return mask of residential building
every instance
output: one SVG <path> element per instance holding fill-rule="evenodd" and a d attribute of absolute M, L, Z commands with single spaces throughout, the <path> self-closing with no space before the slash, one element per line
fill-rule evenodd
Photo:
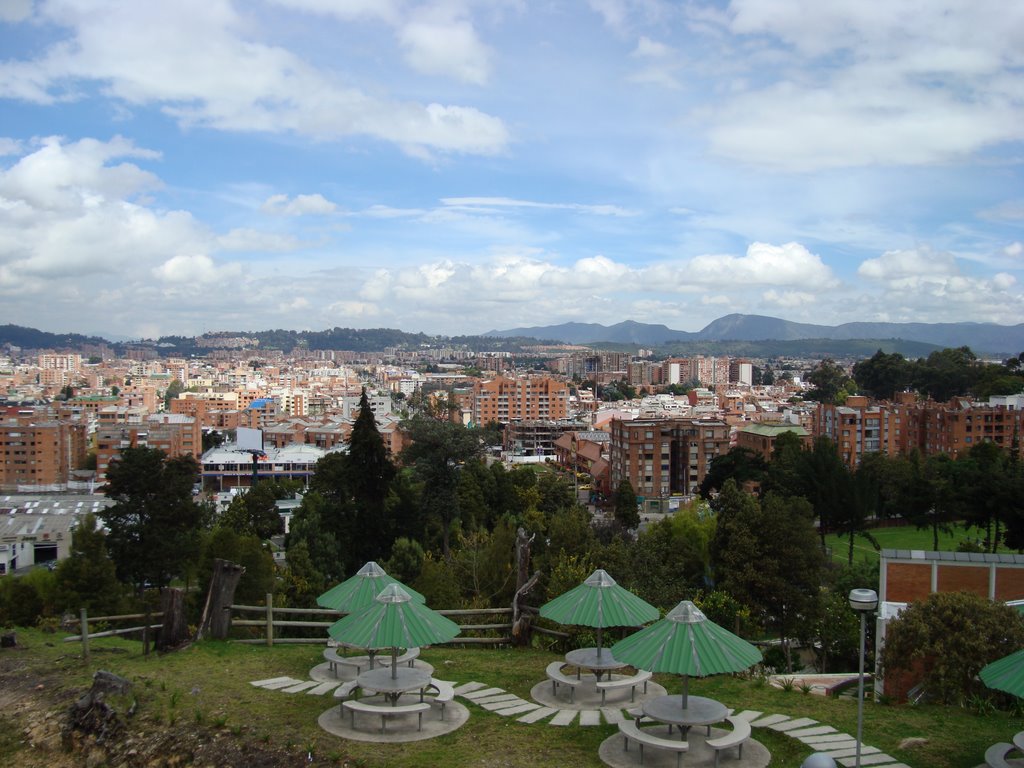
<path fill-rule="evenodd" d="M 736 447 L 748 449 L 760 455 L 767 461 L 771 461 L 776 441 L 779 435 L 787 432 L 795 434 L 806 447 L 810 447 L 812 440 L 811 434 L 801 426 L 783 423 L 758 422 L 745 425 L 736 432 Z"/>
<path fill-rule="evenodd" d="M 513 378 L 497 377 L 488 381 L 475 381 L 473 387 L 472 420 L 481 425 L 493 422 L 507 424 L 513 421 L 558 421 L 567 417 L 568 410 L 569 388 L 565 382 L 546 377 Z"/>
<path fill-rule="evenodd" d="M 72 472 L 84 464 L 87 448 L 85 419 L 56 419 L 45 413 L 30 412 L 21 415 L 4 417 L 0 424 L 0 488 L 12 491 L 22 489 L 64 489 L 72 478 Z"/>
<path fill-rule="evenodd" d="M 160 449 L 170 458 L 189 454 L 198 460 L 202 453 L 202 432 L 198 420 L 189 416 L 165 413 L 152 415 L 140 420 L 100 426 L 96 431 L 97 481 L 104 481 L 110 464 L 119 454 L 122 449 L 129 447 L 151 447 Z"/>
<path fill-rule="evenodd" d="M 648 511 L 668 511 L 667 500 L 674 495 L 693 495 L 703 480 L 712 459 L 729 451 L 729 427 L 721 420 L 677 419 L 640 419 L 629 421 L 616 419 L 611 422 L 610 460 L 611 468 L 611 488 L 616 489 L 623 479 L 629 480 L 639 499 L 643 500 Z"/>

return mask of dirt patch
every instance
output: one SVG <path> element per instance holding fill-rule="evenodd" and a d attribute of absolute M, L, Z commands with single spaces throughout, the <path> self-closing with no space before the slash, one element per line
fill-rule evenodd
<path fill-rule="evenodd" d="M 4 648 L 0 654 L 0 752 L 22 768 L 101 768 L 176 768 L 180 766 L 196 766 L 200 768 L 248 767 L 255 768 L 291 768 L 299 766 L 336 766 L 345 764 L 343 759 L 329 759 L 240 737 L 227 730 L 184 723 L 160 725 L 128 708 L 114 714 L 100 706 L 83 713 L 77 706 L 89 689 L 63 687 L 60 671 L 41 674 L 30 665 L 24 648 Z"/>

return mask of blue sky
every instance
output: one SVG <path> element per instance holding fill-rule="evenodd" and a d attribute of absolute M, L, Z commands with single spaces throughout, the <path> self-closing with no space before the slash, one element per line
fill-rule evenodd
<path fill-rule="evenodd" d="M 992 0 L 892 0 L 882 5 L 850 0 L 733 0 L 729 2 L 466 0 L 177 0 L 168 4 L 93 0 L 0 0 L 0 322 L 129 337 L 273 328 L 386 327 L 448 335 L 574 321 L 611 324 L 628 319 L 692 331 L 731 311 L 828 324 L 860 320 L 1024 323 L 1024 4 Z"/>

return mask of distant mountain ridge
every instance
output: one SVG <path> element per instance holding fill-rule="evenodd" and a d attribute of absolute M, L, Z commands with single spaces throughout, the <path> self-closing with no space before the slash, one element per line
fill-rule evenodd
<path fill-rule="evenodd" d="M 951 347 L 969 346 L 974 352 L 1003 355 L 1017 354 L 1024 350 L 1024 324 L 1005 326 L 989 323 L 902 323 L 854 322 L 833 326 L 797 323 L 774 317 L 734 313 L 717 319 L 697 332 L 675 331 L 662 324 L 647 324 L 628 321 L 609 326 L 578 323 L 489 331 L 481 335 L 496 337 L 529 337 L 575 344 L 589 344 L 601 342 L 624 343 L 653 346 L 675 342 L 714 341 L 749 341 L 819 339 L 845 340 L 866 339 L 901 339 Z"/>

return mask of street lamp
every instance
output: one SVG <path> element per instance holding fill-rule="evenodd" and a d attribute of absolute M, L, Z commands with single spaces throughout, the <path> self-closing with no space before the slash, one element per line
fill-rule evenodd
<path fill-rule="evenodd" d="M 865 650 L 866 620 L 867 614 L 875 610 L 878 603 L 877 593 L 873 590 L 860 588 L 851 590 L 849 597 L 849 605 L 860 614 L 860 641 L 859 664 L 858 693 L 858 716 L 856 746 L 855 768 L 861 768 L 861 758 L 863 722 Z"/>
<path fill-rule="evenodd" d="M 801 764 L 800 768 L 836 768 L 836 763 L 834 759 L 828 755 L 823 753 L 813 753 Z"/>

